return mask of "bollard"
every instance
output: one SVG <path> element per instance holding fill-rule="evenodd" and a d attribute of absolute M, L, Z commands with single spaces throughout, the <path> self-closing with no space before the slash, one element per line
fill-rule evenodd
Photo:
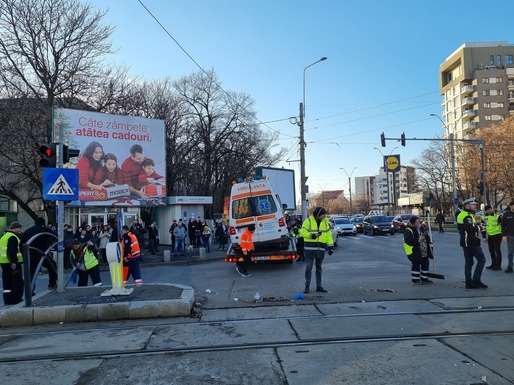
<path fill-rule="evenodd" d="M 206 257 L 206 248 L 202 247 L 200 247 L 199 250 L 199 255 L 200 259 L 205 259 Z"/>
<path fill-rule="evenodd" d="M 170 250 L 164 250 L 164 262 L 170 262 L 171 258 L 171 254 Z"/>
<path fill-rule="evenodd" d="M 100 294 L 102 296 L 128 295 L 132 293 L 133 288 L 128 289 L 123 286 L 123 281 L 122 260 L 121 255 L 120 244 L 116 242 L 108 242 L 106 249 L 106 253 L 110 271 L 112 284 L 112 289 L 106 291 Z"/>

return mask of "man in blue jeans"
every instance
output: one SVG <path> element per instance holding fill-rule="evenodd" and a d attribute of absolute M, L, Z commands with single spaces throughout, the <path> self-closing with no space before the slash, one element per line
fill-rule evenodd
<path fill-rule="evenodd" d="M 512 210 L 514 206 L 514 201 L 511 201 L 502 215 L 502 219 L 501 221 L 503 240 L 507 242 L 508 252 L 507 259 L 508 257 L 508 266 L 504 273 L 513 273 L 513 266 L 514 244 L 514 213 Z"/>

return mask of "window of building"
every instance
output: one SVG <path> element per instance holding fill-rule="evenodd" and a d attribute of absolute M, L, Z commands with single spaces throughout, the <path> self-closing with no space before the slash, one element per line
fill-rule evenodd
<path fill-rule="evenodd" d="M 497 108 L 504 108 L 504 103 L 502 102 L 498 102 L 497 104 Z"/>
<path fill-rule="evenodd" d="M 490 94 L 490 90 L 483 90 L 482 92 L 483 96 L 489 96 Z"/>
<path fill-rule="evenodd" d="M 488 84 L 489 82 L 489 78 L 483 78 L 482 81 L 483 84 Z"/>
<path fill-rule="evenodd" d="M 489 102 L 485 102 L 484 104 L 484 108 L 491 108 L 491 103 Z"/>
<path fill-rule="evenodd" d="M 496 83 L 502 83 L 503 81 L 503 77 L 496 77 Z"/>
<path fill-rule="evenodd" d="M 494 55 L 490 55 L 489 62 L 490 65 L 494 65 Z"/>
<path fill-rule="evenodd" d="M 484 118 L 486 121 L 491 121 L 491 115 L 485 115 Z"/>
<path fill-rule="evenodd" d="M 500 65 L 502 64 L 502 59 L 501 55 L 497 55 L 497 64 Z"/>
<path fill-rule="evenodd" d="M 513 55 L 506 55 L 505 58 L 505 63 L 508 65 L 512 65 L 513 63 Z"/>
<path fill-rule="evenodd" d="M 499 95 L 504 95 L 504 90 L 502 89 L 498 89 L 500 90 L 496 90 L 498 96 Z"/>

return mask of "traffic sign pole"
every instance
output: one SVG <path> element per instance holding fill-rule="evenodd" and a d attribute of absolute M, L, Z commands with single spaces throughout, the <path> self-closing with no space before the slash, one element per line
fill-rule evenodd
<path fill-rule="evenodd" d="M 57 200 L 57 228 L 58 236 L 57 263 L 58 269 L 57 273 L 58 277 L 57 283 L 58 281 L 57 293 L 64 293 L 64 231 L 65 215 L 64 200 Z M 59 132 L 59 139 L 57 155 L 57 162 L 58 168 L 63 168 L 63 149 L 64 131 L 62 127 L 60 127 Z M 54 115 L 54 111 L 52 108 L 52 127 L 55 128 Z"/>

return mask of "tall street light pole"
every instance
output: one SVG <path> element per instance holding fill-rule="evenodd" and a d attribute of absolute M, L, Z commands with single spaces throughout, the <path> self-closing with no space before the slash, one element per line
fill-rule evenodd
<path fill-rule="evenodd" d="M 357 167 L 354 167 L 350 173 L 349 175 L 345 169 L 341 167 L 340 169 L 344 171 L 348 178 L 349 193 L 350 201 L 349 200 L 350 206 L 350 215 L 354 214 L 353 213 L 352 206 L 352 200 L 351 181 L 351 177 L 353 173 Z"/>
<path fill-rule="evenodd" d="M 307 191 L 306 181 L 307 179 L 305 169 L 305 150 L 306 144 L 304 138 L 304 131 L 305 109 L 305 78 L 306 70 L 310 67 L 318 63 L 326 60 L 326 57 L 322 57 L 322 58 L 304 68 L 303 73 L 303 97 L 302 102 L 299 107 L 300 111 L 300 124 L 299 122 L 300 130 L 300 154 L 301 182 L 300 191 L 301 195 L 302 215 L 302 220 L 305 220 L 307 217 L 307 197 L 306 199 Z"/>

